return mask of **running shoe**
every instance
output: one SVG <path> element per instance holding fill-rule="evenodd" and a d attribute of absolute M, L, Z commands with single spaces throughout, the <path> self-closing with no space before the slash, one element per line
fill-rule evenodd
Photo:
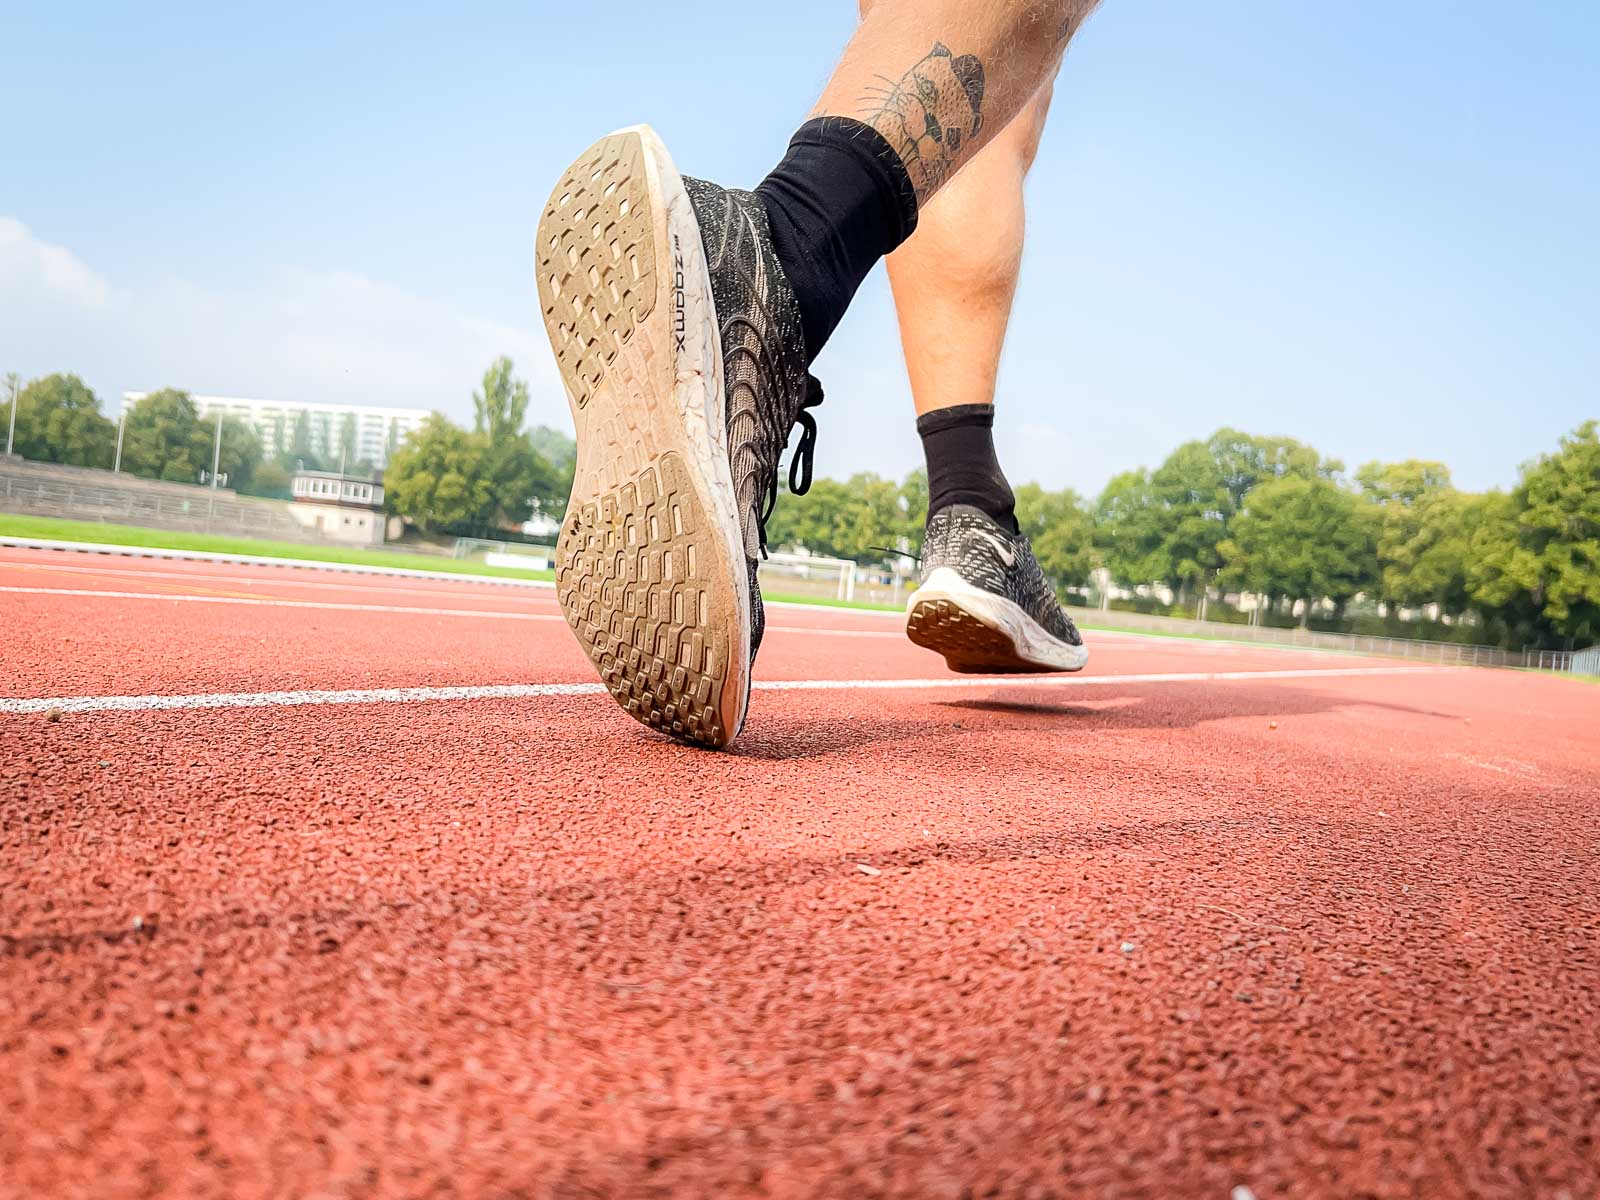
<path fill-rule="evenodd" d="M 804 431 L 789 471 L 792 492 L 808 489 L 816 426 L 806 409 L 821 402 L 821 389 L 807 374 L 798 306 L 772 250 L 765 212 L 756 196 L 680 176 L 656 133 L 637 125 L 598 141 L 569 167 L 549 198 L 537 232 L 538 286 L 544 320 L 569 397 L 577 438 L 576 476 L 557 546 L 557 594 L 570 626 L 616 701 L 637 720 L 688 743 L 725 747 L 742 728 L 748 709 L 751 666 L 765 626 L 755 567 L 765 547 L 765 524 L 778 490 L 778 463 L 795 423 Z"/>
<path fill-rule="evenodd" d="M 907 604 L 907 634 L 914 643 L 942 654 L 952 670 L 965 673 L 1078 671 L 1087 663 L 1088 653 L 1076 626 L 1061 608 L 1025 537 L 1014 533 L 974 506 L 956 504 L 936 512 L 928 523 L 922 554 L 922 582 Z"/>

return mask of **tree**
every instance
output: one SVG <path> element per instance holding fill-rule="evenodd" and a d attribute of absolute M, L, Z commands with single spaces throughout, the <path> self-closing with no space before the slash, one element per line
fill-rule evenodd
<path fill-rule="evenodd" d="M 1542 633 L 1571 645 L 1600 638 L 1600 425 L 1592 419 L 1561 440 L 1559 449 L 1524 468 L 1520 482 L 1505 506 L 1473 532 L 1473 595 L 1484 604 L 1504 610 L 1509 625 L 1535 614 L 1534 624 Z"/>
<path fill-rule="evenodd" d="M 1373 583 L 1376 575 L 1376 532 L 1370 509 L 1355 495 L 1327 479 L 1287 475 L 1256 486 L 1248 495 L 1245 509 L 1233 519 L 1230 537 L 1218 547 L 1226 563 L 1225 580 L 1271 597 L 1283 596 L 1307 602 L 1306 620 L 1311 603 L 1326 596 L 1340 606 Z"/>
<path fill-rule="evenodd" d="M 1160 555 L 1150 561 L 1160 564 L 1162 580 L 1181 593 L 1205 586 L 1222 565 L 1218 545 L 1227 534 L 1227 525 L 1235 507 L 1222 470 L 1207 443 L 1190 442 L 1178 447 L 1150 477 L 1149 485 L 1153 504 L 1153 525 Z"/>
<path fill-rule="evenodd" d="M 1292 438 L 1250 435 L 1226 426 L 1208 438 L 1207 446 L 1218 467 L 1224 485 L 1231 497 L 1231 512 L 1238 512 L 1243 508 L 1246 497 L 1254 487 L 1269 480 L 1293 477 L 1308 479 L 1335 479 L 1344 468 L 1338 460 L 1325 459 L 1314 449 Z"/>
<path fill-rule="evenodd" d="M 908 474 L 899 489 L 899 500 L 903 515 L 901 533 L 907 547 L 914 554 L 920 554 L 925 535 L 928 505 L 930 496 L 927 472 L 924 467 L 918 467 Z"/>
<path fill-rule="evenodd" d="M 481 391 L 473 394 L 475 417 L 475 432 L 487 435 L 491 446 L 521 434 L 529 401 L 529 392 L 526 382 L 512 378 L 513 363 L 509 357 L 501 356 L 492 363 L 483 376 Z"/>
<path fill-rule="evenodd" d="M 139 400 L 128 413 L 124 431 L 123 468 L 132 474 L 174 482 L 197 484 L 208 480 L 212 468 L 216 433 L 215 418 L 201 418 L 189 394 L 175 389 L 163 389 Z M 252 428 L 238 419 L 227 415 L 222 420 L 222 436 L 218 469 L 232 489 L 246 489 L 261 458 L 260 441 Z"/>
<path fill-rule="evenodd" d="M 248 482 L 238 489 L 254 496 L 287 500 L 292 498 L 290 471 L 277 461 L 268 461 L 259 465 L 253 472 Z"/>
<path fill-rule="evenodd" d="M 110 468 L 114 456 L 115 424 L 101 414 L 97 397 L 77 375 L 57 373 L 32 381 L 18 391 L 14 452 L 30 459 L 81 466 Z"/>
<path fill-rule="evenodd" d="M 553 476 L 546 463 L 535 454 L 525 433 L 491 443 L 482 434 L 471 434 L 480 443 L 483 468 L 490 482 L 493 505 L 485 524 L 519 525 L 528 519 L 541 492 L 548 495 L 552 488 Z"/>
<path fill-rule="evenodd" d="M 210 468 L 209 446 L 195 406 L 188 393 L 173 389 L 162 389 L 139 400 L 126 415 L 122 467 L 132 474 L 178 482 L 199 483 L 201 472 Z"/>
<path fill-rule="evenodd" d="M 1168 577 L 1168 564 L 1158 523 L 1157 502 L 1147 470 L 1141 469 L 1119 473 L 1109 481 L 1096 503 L 1094 515 L 1095 543 L 1111 576 L 1123 584 L 1137 586 Z"/>
<path fill-rule="evenodd" d="M 1355 476 L 1368 503 L 1376 509 L 1376 548 L 1383 598 L 1394 604 L 1412 606 L 1435 604 L 1448 613 L 1459 614 L 1471 607 L 1467 573 L 1473 498 L 1453 489 L 1447 467 L 1435 461 L 1409 460 L 1395 464 L 1367 463 Z"/>
<path fill-rule="evenodd" d="M 540 425 L 533 428 L 529 434 L 531 446 L 556 472 L 570 472 L 576 464 L 576 443 L 572 437 L 550 426 Z"/>
<path fill-rule="evenodd" d="M 1073 491 L 1048 492 L 1034 482 L 1015 488 L 1017 520 L 1022 532 L 1028 537 L 1040 566 L 1058 589 L 1087 584 L 1096 564 L 1093 520 L 1081 497 Z"/>
<path fill-rule="evenodd" d="M 572 490 L 576 459 L 576 445 L 571 437 L 548 426 L 536 426 L 527 437 L 536 460 L 533 484 L 533 494 L 541 512 L 558 520 L 563 515 Z"/>
<path fill-rule="evenodd" d="M 894 551 L 906 521 L 898 484 L 871 474 L 859 474 L 844 482 L 821 478 L 815 479 L 804 498 L 782 493 L 766 530 L 770 546 L 802 547 L 822 556 L 869 560 L 884 558 L 883 549 Z"/>
<path fill-rule="evenodd" d="M 312 467 L 310 459 L 314 457 L 311 444 L 310 410 L 302 409 L 296 415 L 290 443 L 290 453 L 294 458 L 307 461 L 307 466 Z"/>
<path fill-rule="evenodd" d="M 356 415 L 352 412 L 344 414 L 341 420 L 339 436 L 339 458 L 348 472 L 356 465 L 358 454 L 358 431 Z"/>
<path fill-rule="evenodd" d="M 386 507 L 431 531 L 457 526 L 481 526 L 491 523 L 497 506 L 486 458 L 488 448 L 483 437 L 467 432 L 435 412 L 400 445 L 385 472 Z"/>
<path fill-rule="evenodd" d="M 1225 427 L 1206 440 L 1185 443 L 1172 452 L 1156 471 L 1123 472 L 1110 482 L 1095 505 L 1096 542 L 1114 579 L 1131 586 L 1160 582 L 1183 594 L 1207 587 L 1224 566 L 1221 546 L 1252 491 L 1265 482 L 1289 478 L 1335 480 L 1343 467 L 1294 439 L 1251 435 Z"/>
<path fill-rule="evenodd" d="M 564 511 L 572 480 L 571 468 L 558 469 L 536 451 L 531 437 L 522 430 L 529 401 L 528 384 L 513 377 L 511 358 L 502 355 L 492 363 L 483 376 L 481 390 L 473 393 L 475 417 L 474 436 L 482 441 L 484 470 L 489 474 L 495 504 L 484 524 L 519 524 L 528 519 L 535 507 L 558 518 Z M 548 445 L 561 436 L 544 429 L 542 438 Z M 567 445 L 559 447 L 565 457 Z M 575 462 L 575 446 L 570 451 Z"/>
<path fill-rule="evenodd" d="M 262 450 L 259 438 L 252 427 L 236 417 L 225 416 L 222 421 L 219 469 L 230 489 L 242 490 L 250 486 L 253 474 L 261 462 Z M 199 451 L 205 464 L 204 470 L 209 472 L 212 462 L 213 439 L 215 435 L 215 425 L 209 421 L 201 421 Z"/>
<path fill-rule="evenodd" d="M 1450 472 L 1445 465 L 1436 461 L 1411 459 L 1396 463 L 1369 462 L 1356 472 L 1356 481 L 1367 498 L 1382 506 L 1410 506 L 1429 495 L 1452 488 Z"/>

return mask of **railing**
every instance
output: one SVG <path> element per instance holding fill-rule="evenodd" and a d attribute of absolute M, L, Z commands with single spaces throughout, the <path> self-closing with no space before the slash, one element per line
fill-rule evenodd
<path fill-rule="evenodd" d="M 123 487 L 6 475 L 0 478 L 0 510 L 18 513 L 133 525 L 178 531 L 212 533 L 321 544 L 326 540 L 296 521 L 283 504 L 266 500 L 239 498 L 232 493 L 218 494 L 210 489 L 193 487 L 186 496 L 173 487 L 157 488 Z"/>
<path fill-rule="evenodd" d="M 1581 651 L 1573 652 L 1568 655 L 1568 662 L 1566 667 L 1557 667 L 1552 669 L 1564 669 L 1580 675 L 1600 676 L 1600 645 Z"/>
<path fill-rule="evenodd" d="M 467 561 L 477 561 L 489 566 L 541 570 L 548 569 L 555 560 L 556 552 L 553 546 L 531 542 L 515 542 L 463 537 L 456 539 L 452 552 L 452 559 Z"/>
<path fill-rule="evenodd" d="M 1079 624 L 1089 627 L 1103 625 L 1152 632 L 1198 634 L 1227 640 L 1390 656 L 1445 665 L 1529 668 L 1562 671 L 1582 670 L 1573 660 L 1587 656 L 1588 673 L 1600 674 L 1600 648 L 1582 652 L 1529 650 L 1507 651 L 1494 647 L 1456 643 L 1237 624 L 1150 615 L 1123 611 L 1069 607 L 1068 611 Z"/>

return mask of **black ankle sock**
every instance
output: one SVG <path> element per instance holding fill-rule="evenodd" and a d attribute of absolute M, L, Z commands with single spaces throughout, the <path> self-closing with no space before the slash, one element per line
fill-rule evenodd
<path fill-rule="evenodd" d="M 938 410 L 919 417 L 916 424 L 925 452 L 929 488 L 928 517 L 953 504 L 967 504 L 982 510 L 1012 532 L 1020 532 L 1014 514 L 1015 497 L 998 464 L 992 436 L 994 409 L 990 404 L 969 404 Z"/>
<path fill-rule="evenodd" d="M 768 215 L 773 247 L 798 301 L 809 361 L 814 360 L 841 319 L 862 280 L 877 261 L 901 244 L 916 227 L 916 196 L 902 161 L 877 131 L 862 122 L 842 117 L 821 117 L 804 123 L 791 141 L 786 156 L 755 190 Z"/>

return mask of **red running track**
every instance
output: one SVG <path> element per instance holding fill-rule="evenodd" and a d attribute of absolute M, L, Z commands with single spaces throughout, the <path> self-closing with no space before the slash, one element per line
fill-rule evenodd
<path fill-rule="evenodd" d="M 0 550 L 0 1195 L 411 1196 L 1593 1196 L 1600 1193 L 1600 687 L 1515 672 L 1415 670 L 1384 660 L 1093 634 L 1090 671 L 1064 682 L 957 680 L 880 616 L 774 608 L 757 680 L 831 685 L 759 692 L 735 752 L 709 755 L 650 736 L 597 694 L 539 695 L 539 685 L 593 682 L 547 590 Z M 520 688 L 519 693 L 393 702 L 383 688 Z"/>

